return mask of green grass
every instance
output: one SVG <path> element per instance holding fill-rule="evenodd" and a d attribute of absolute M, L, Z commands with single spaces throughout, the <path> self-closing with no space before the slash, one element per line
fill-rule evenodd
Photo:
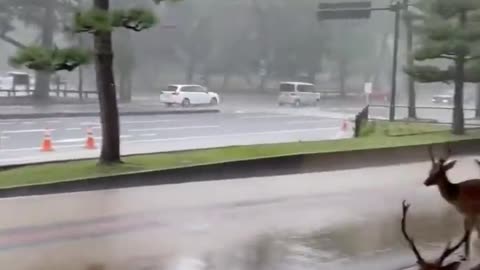
<path fill-rule="evenodd" d="M 373 136 L 376 137 L 380 136 L 381 137 L 385 136 L 389 137 L 408 136 L 419 135 L 440 132 L 448 132 L 449 127 L 445 125 L 433 124 L 429 123 L 407 122 L 398 122 L 392 123 L 385 121 L 367 122 L 361 130 L 360 135 L 362 137 L 369 137 Z"/>
<path fill-rule="evenodd" d="M 125 157 L 125 164 L 114 166 L 97 166 L 96 160 L 78 161 L 41 165 L 35 165 L 0 171 L 0 188 L 48 183 L 63 181 L 70 181 L 78 179 L 121 174 L 152 170 L 158 170 L 199 165 L 276 156 L 292 155 L 306 153 L 321 153 L 403 146 L 410 145 L 420 145 L 424 144 L 473 139 L 480 139 L 480 130 L 473 130 L 463 136 L 454 136 L 447 131 L 435 130 L 438 126 L 423 124 L 414 124 L 378 122 L 373 124 L 373 128 L 367 136 L 361 138 L 329 141 L 305 142 L 243 146 L 166 153 Z M 426 134 L 404 135 L 406 131 L 418 133 L 419 131 L 430 132 Z M 402 134 L 402 136 L 396 136 L 386 135 L 386 133 Z"/>

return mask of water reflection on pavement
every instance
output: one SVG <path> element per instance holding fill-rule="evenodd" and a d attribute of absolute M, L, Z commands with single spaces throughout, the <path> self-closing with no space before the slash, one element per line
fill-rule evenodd
<path fill-rule="evenodd" d="M 233 270 L 388 269 L 397 269 L 413 264 L 414 258 L 400 234 L 401 201 L 406 198 L 412 205 L 408 220 L 408 229 L 415 238 L 425 257 L 436 256 L 448 241 L 460 237 L 462 219 L 439 197 L 437 189 L 427 189 L 421 184 L 428 168 L 427 162 L 367 169 L 230 181 L 199 183 L 49 196 L 4 200 L 0 201 L 0 212 L 4 218 L 0 223 L 0 265 L 8 266 L 9 270 L 39 269 L 142 270 L 202 270 L 225 269 Z M 478 172 L 471 159 L 462 159 L 451 175 L 457 179 L 476 176 Z M 74 234 L 68 238 L 53 238 L 48 241 L 36 241 L 58 234 Z"/>

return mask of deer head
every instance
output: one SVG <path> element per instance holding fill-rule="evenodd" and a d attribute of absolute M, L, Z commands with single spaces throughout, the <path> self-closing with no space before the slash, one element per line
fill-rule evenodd
<path fill-rule="evenodd" d="M 467 240 L 468 234 L 466 233 L 460 241 L 454 246 L 450 248 L 450 241 L 447 245 L 439 258 L 432 262 L 426 261 L 421 255 L 417 248 L 413 239 L 408 234 L 406 228 L 406 218 L 408 210 L 410 205 L 403 201 L 402 206 L 402 213 L 401 227 L 402 233 L 416 257 L 417 261 L 418 269 L 421 270 L 457 270 L 462 262 L 458 261 L 452 262 L 444 266 L 443 263 L 446 258 L 454 252 Z"/>
<path fill-rule="evenodd" d="M 434 156 L 431 144 L 428 148 L 428 151 L 432 166 L 430 170 L 429 175 L 424 182 L 425 186 L 429 186 L 436 185 L 442 180 L 447 179 L 447 174 L 446 176 L 447 171 L 453 168 L 456 164 L 457 160 L 447 161 L 451 154 L 451 149 L 447 146 L 446 152 L 445 156 L 437 160 Z"/>

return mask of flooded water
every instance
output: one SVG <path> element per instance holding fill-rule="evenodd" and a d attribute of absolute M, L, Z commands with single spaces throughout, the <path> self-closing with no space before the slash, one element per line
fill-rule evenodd
<path fill-rule="evenodd" d="M 223 181 L 107 191 L 0 200 L 0 210 L 4 218 L 0 223 L 0 264 L 15 270 L 65 270 L 111 270 L 205 270 L 222 269 L 243 270 L 392 269 L 403 269 L 413 264 L 415 259 L 400 233 L 401 201 L 406 198 L 411 205 L 407 222 L 408 230 L 415 239 L 424 258 L 436 258 L 449 240 L 458 241 L 462 231 L 462 218 L 439 195 L 435 188 L 426 188 L 421 184 L 428 164 L 420 163 L 367 169 L 264 178 L 255 178 L 238 181 Z M 459 167 L 452 175 L 459 178 L 469 177 L 479 172 L 468 160 L 461 160 Z M 452 255 L 450 259 L 457 259 L 459 255 Z M 479 251 L 475 248 L 474 255 Z"/>

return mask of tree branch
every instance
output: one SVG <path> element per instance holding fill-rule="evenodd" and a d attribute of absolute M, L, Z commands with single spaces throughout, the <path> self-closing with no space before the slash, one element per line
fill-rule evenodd
<path fill-rule="evenodd" d="M 0 39 L 1 39 L 10 44 L 16 47 L 21 49 L 25 49 L 27 46 L 12 38 L 4 34 L 2 34 L 0 35 Z"/>

